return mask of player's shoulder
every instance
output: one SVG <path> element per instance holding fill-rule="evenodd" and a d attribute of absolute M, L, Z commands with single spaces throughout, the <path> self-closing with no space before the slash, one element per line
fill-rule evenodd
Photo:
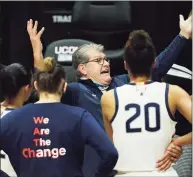
<path fill-rule="evenodd" d="M 150 88 L 151 89 L 159 92 L 161 90 L 159 89 L 164 90 L 170 85 L 168 83 L 162 82 L 152 81 L 150 81 L 145 84 L 148 88 Z"/>
<path fill-rule="evenodd" d="M 110 103 L 108 102 L 113 102 L 115 94 L 114 96 L 114 93 L 115 89 L 111 89 L 113 90 L 110 90 L 104 93 L 103 94 L 101 98 L 101 104 L 104 105 Z"/>
<path fill-rule="evenodd" d="M 62 114 L 65 115 L 67 115 L 72 118 L 72 117 L 76 117 L 77 119 L 77 117 L 81 118 L 84 114 L 88 112 L 86 109 L 76 106 L 69 105 L 61 103 L 60 103 L 58 107 L 58 110 L 57 111 Z"/>
<path fill-rule="evenodd" d="M 168 83 L 169 94 L 170 94 L 174 96 L 178 96 L 183 95 L 188 93 L 184 90 L 184 89 L 177 85 L 169 84 Z"/>
<path fill-rule="evenodd" d="M 177 90 L 182 89 L 180 86 L 172 84 L 166 84 L 172 89 Z"/>
<path fill-rule="evenodd" d="M 33 103 L 28 103 L 30 104 L 27 104 L 19 108 L 11 110 L 6 110 L 8 111 L 4 110 L 6 111 L 4 114 L 3 118 L 9 117 L 9 118 L 17 116 L 20 117 L 21 113 L 26 110 L 29 110 L 27 109 L 33 105 Z"/>
<path fill-rule="evenodd" d="M 101 98 L 105 98 L 112 97 L 114 94 L 115 89 L 111 89 L 113 90 L 110 90 L 106 92 L 104 92 Z"/>
<path fill-rule="evenodd" d="M 146 85 L 151 86 L 165 86 L 169 84 L 165 82 L 152 81 L 148 81 L 147 80 Z"/>

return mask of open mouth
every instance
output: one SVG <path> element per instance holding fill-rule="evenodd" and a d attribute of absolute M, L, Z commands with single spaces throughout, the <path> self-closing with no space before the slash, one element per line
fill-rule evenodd
<path fill-rule="evenodd" d="M 109 70 L 105 70 L 100 73 L 102 74 L 109 74 Z"/>

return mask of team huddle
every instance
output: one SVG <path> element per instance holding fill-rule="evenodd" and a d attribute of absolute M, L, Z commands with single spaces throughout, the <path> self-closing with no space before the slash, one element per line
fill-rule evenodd
<path fill-rule="evenodd" d="M 96 44 L 86 44 L 78 48 L 72 55 L 72 63 L 77 72 L 78 82 L 67 84 L 66 74 L 62 65 L 58 64 L 54 58 L 48 57 L 43 59 L 41 38 L 44 28 L 38 32 L 38 22 L 30 20 L 27 23 L 27 29 L 33 49 L 35 71 L 30 71 L 17 62 L 6 66 L 1 66 L 0 76 L 1 90 L 5 100 L 1 103 L 0 135 L 1 165 L 0 176 L 37 177 L 96 177 L 149 176 L 179 176 L 178 172 L 173 168 L 173 164 L 179 159 L 182 153 L 183 145 L 192 145 L 192 132 L 174 139 L 176 122 L 175 113 L 177 110 L 192 124 L 191 110 L 192 104 L 190 95 L 178 86 L 165 83 L 161 81 L 173 64 L 178 55 L 185 45 L 187 40 L 191 38 L 192 29 L 190 16 L 185 20 L 180 15 L 180 32 L 168 47 L 157 58 L 154 45 L 148 33 L 143 30 L 136 30 L 130 33 L 124 48 L 124 66 L 128 74 L 110 77 L 110 62 L 104 53 L 104 46 Z M 38 102 L 24 104 L 30 97 L 33 89 L 38 93 Z"/>

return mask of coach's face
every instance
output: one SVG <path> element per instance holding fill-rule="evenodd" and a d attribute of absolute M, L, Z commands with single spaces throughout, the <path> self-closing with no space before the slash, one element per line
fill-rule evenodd
<path fill-rule="evenodd" d="M 104 53 L 103 52 L 99 52 L 95 50 L 92 50 L 88 51 L 89 60 L 85 65 L 85 73 L 87 78 L 95 81 L 104 85 L 109 85 L 111 81 L 110 70 L 110 66 L 108 61 Z"/>

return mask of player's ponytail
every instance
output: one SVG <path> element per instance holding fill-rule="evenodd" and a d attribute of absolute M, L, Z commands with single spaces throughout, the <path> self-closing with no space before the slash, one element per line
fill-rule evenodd
<path fill-rule="evenodd" d="M 46 57 L 44 60 L 44 72 L 53 72 L 54 69 L 56 65 L 56 63 L 55 59 L 50 57 Z"/>
<path fill-rule="evenodd" d="M 63 79 L 65 80 L 65 73 L 64 68 L 60 65 L 56 63 L 55 59 L 50 57 L 46 57 L 44 60 L 44 69 L 36 73 L 35 80 L 37 81 L 38 91 L 41 92 L 41 91 L 43 92 L 56 93 L 60 84 L 62 78 Z"/>
<path fill-rule="evenodd" d="M 128 41 L 126 42 L 124 54 L 124 58 L 127 63 L 132 74 L 137 75 L 149 75 L 150 73 L 151 67 L 154 61 L 156 55 L 155 53 L 155 49 L 152 41 L 148 33 L 143 30 L 136 30 L 130 33 Z"/>
<path fill-rule="evenodd" d="M 135 31 L 132 33 L 131 34 L 129 38 L 130 44 L 131 44 L 131 48 L 135 51 L 138 52 L 142 51 L 151 46 L 152 46 L 152 42 L 150 37 L 149 36 L 146 32 L 142 30 L 137 30 L 139 31 Z"/>

